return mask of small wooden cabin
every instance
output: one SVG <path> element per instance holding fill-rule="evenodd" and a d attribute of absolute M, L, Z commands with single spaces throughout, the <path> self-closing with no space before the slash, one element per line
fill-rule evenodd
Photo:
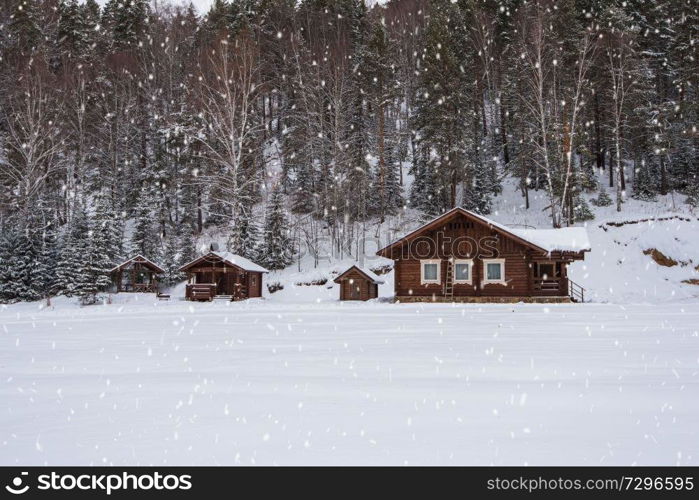
<path fill-rule="evenodd" d="M 137 255 L 116 266 L 110 271 L 117 293 L 122 292 L 141 292 L 158 293 L 158 276 L 166 271 L 148 259 L 140 255 Z"/>
<path fill-rule="evenodd" d="M 212 251 L 179 268 L 181 272 L 187 273 L 189 280 L 186 286 L 186 299 L 195 301 L 220 299 L 237 301 L 262 296 L 262 274 L 269 272 L 265 268 L 243 257 L 228 252 Z"/>
<path fill-rule="evenodd" d="M 378 285 L 385 283 L 378 276 L 369 270 L 363 269 L 355 265 L 353 265 L 337 277 L 334 282 L 340 284 L 340 300 L 360 300 L 364 301 L 378 297 Z"/>
<path fill-rule="evenodd" d="M 570 263 L 584 259 L 584 253 L 590 250 L 586 229 L 576 227 L 557 229 L 519 229 L 509 228 L 458 206 L 378 251 L 378 255 L 394 260 L 395 298 L 399 301 L 524 302 L 563 302 L 584 300 L 584 290 L 568 278 L 567 268 Z"/>

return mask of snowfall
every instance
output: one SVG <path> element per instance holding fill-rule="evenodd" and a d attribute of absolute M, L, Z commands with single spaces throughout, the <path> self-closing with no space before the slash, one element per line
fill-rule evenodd
<path fill-rule="evenodd" d="M 586 224 L 592 251 L 570 268 L 571 278 L 586 288 L 586 304 L 399 304 L 391 302 L 393 273 L 385 274 L 378 301 L 340 302 L 332 277 L 352 263 L 352 259 L 304 263 L 266 277 L 266 282 L 280 282 L 285 288 L 261 299 L 232 303 L 192 303 L 182 300 L 182 285 L 173 289 L 171 301 L 158 301 L 150 294 L 117 294 L 109 304 L 81 307 L 71 299 L 0 306 L 0 465 L 374 464 L 561 465 L 698 465 L 699 451 L 699 286 L 684 281 L 699 279 L 699 219 L 668 196 L 653 204 L 629 201 L 620 215 L 610 207 L 598 210 L 596 219 Z M 546 228 L 545 214 L 537 208 L 524 212 L 518 204 L 499 203 L 492 217 L 500 223 Z M 653 247 L 677 263 L 664 267 L 643 252 Z M 329 279 L 324 285 L 303 285 L 311 279 Z"/>

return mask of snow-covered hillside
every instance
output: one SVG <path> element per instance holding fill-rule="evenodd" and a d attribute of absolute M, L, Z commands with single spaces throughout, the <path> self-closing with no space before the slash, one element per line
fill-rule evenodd
<path fill-rule="evenodd" d="M 650 203 L 627 198 L 622 212 L 617 212 L 614 207 L 592 207 L 596 215 L 595 219 L 579 225 L 586 228 L 592 248 L 583 261 L 571 264 L 569 272 L 571 279 L 586 289 L 586 300 L 595 302 L 628 303 L 659 303 L 673 301 L 691 301 L 699 299 L 699 286 L 690 282 L 699 278 L 699 216 L 683 203 L 682 195 L 669 195 Z M 338 300 L 339 292 L 332 280 L 340 273 L 356 262 L 354 255 L 336 259 L 325 246 L 318 264 L 309 255 L 283 271 L 271 273 L 266 279 L 266 283 L 280 283 L 285 289 L 265 296 L 273 301 L 313 302 Z M 502 195 L 496 198 L 493 212 L 487 217 L 513 228 L 551 228 L 545 195 L 532 192 L 530 198 L 531 208 L 526 209 L 514 182 L 508 179 Z M 372 269 L 386 269 L 392 262 L 374 255 L 373 250 L 421 225 L 420 214 L 409 209 L 379 228 L 379 237 L 368 242 L 366 255 L 360 256 L 360 264 Z M 389 299 L 393 296 L 393 272 L 383 275 L 386 283 L 380 286 L 380 298 Z M 658 264 L 647 251 L 654 249 L 675 261 L 676 265 L 668 266 Z M 225 243 L 224 235 L 206 234 L 199 240 L 204 247 L 209 240 Z M 184 296 L 181 287 L 173 291 L 173 295 Z M 321 286 L 310 286 L 306 284 L 324 282 Z"/>
<path fill-rule="evenodd" d="M 699 299 L 699 286 L 682 282 L 699 278 L 699 214 L 695 213 L 683 202 L 684 196 L 671 194 L 651 202 L 645 202 L 628 198 L 624 204 L 622 212 L 617 212 L 614 207 L 592 207 L 596 218 L 582 225 L 587 229 L 592 248 L 591 252 L 587 253 L 584 262 L 576 262 L 570 266 L 570 278 L 586 288 L 590 301 L 623 303 L 630 302 L 641 303 Z M 543 209 L 548 204 L 542 195 L 532 196 L 530 210 L 525 210 L 514 185 L 507 184 L 503 196 L 498 197 L 493 220 L 514 226 L 550 227 L 548 212 Z M 674 266 L 668 267 L 659 265 L 648 255 L 643 252 L 655 248 L 678 263 Z"/>

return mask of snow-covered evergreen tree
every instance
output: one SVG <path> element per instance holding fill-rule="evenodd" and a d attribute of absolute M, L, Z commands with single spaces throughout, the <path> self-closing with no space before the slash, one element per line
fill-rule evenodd
<path fill-rule="evenodd" d="M 230 251 L 235 254 L 240 255 L 253 261 L 258 261 L 260 257 L 260 229 L 255 219 L 251 209 L 241 209 L 239 213 L 228 240 L 227 246 Z"/>
<path fill-rule="evenodd" d="M 76 295 L 84 284 L 86 279 L 83 272 L 84 264 L 83 260 L 88 253 L 90 236 L 86 211 L 82 203 L 77 203 L 72 219 L 67 226 L 59 245 L 59 256 L 56 271 L 55 285 L 56 291 L 70 297 Z"/>
<path fill-rule="evenodd" d="M 284 197 L 279 186 L 275 186 L 269 199 L 267 211 L 265 216 L 264 241 L 260 258 L 262 265 L 271 270 L 276 270 L 284 268 L 291 264 L 293 253 L 293 244 L 290 235 L 290 229 L 284 206 Z"/>
<path fill-rule="evenodd" d="M 41 296 L 38 280 L 36 280 L 35 265 L 39 253 L 26 228 L 21 228 L 18 222 L 7 224 L 0 239 L 0 301 L 6 302 L 38 300 Z"/>
<path fill-rule="evenodd" d="M 574 216 L 574 221 L 578 222 L 591 220 L 595 218 L 594 214 L 590 208 L 584 196 L 579 195 L 575 197 L 574 204 L 573 212 Z"/>
<path fill-rule="evenodd" d="M 35 274 L 37 283 L 37 287 L 42 297 L 51 297 L 57 293 L 56 286 L 56 271 L 60 257 L 58 235 L 57 233 L 58 221 L 53 220 L 45 229 L 41 238 L 41 246 L 37 260 L 35 264 Z"/>
<path fill-rule="evenodd" d="M 600 185 L 598 194 L 597 198 L 593 199 L 592 202 L 595 206 L 602 207 L 610 206 L 613 202 L 612 198 L 608 194 L 604 186 Z"/>
<path fill-rule="evenodd" d="M 154 214 L 154 209 L 155 203 L 153 191 L 144 186 L 138 198 L 135 213 L 134 227 L 131 237 L 131 254 L 139 254 L 149 259 L 157 261 L 160 255 L 160 232 Z"/>

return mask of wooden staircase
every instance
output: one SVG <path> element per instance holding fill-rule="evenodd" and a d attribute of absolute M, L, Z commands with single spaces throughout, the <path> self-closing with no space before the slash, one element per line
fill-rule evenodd
<path fill-rule="evenodd" d="M 454 291 L 454 262 L 453 258 L 447 259 L 446 279 L 444 287 L 444 296 L 449 299 L 453 299 Z"/>

